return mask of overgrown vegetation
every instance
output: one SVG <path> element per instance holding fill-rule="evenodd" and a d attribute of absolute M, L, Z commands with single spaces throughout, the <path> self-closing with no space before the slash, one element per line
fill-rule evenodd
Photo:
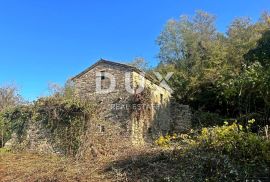
<path fill-rule="evenodd" d="M 19 179 L 23 181 L 35 180 L 44 181 L 52 180 L 55 181 L 95 181 L 99 180 L 106 181 L 199 181 L 237 181 L 254 180 L 269 181 L 270 152 L 270 142 L 265 133 L 255 134 L 251 130 L 254 120 L 250 120 L 247 126 L 243 126 L 236 122 L 226 123 L 222 126 L 202 129 L 197 131 L 192 130 L 189 134 L 177 134 L 160 137 L 155 143 L 161 147 L 155 148 L 143 148 L 139 150 L 119 150 L 120 155 L 115 158 L 108 158 L 105 160 L 80 161 L 79 163 L 69 159 L 53 156 L 33 154 L 13 154 L 6 151 L 0 152 L 0 176 L 7 181 L 15 180 Z M 1 170 L 3 165 L 7 170 Z"/>
<path fill-rule="evenodd" d="M 18 92 L 17 88 L 13 85 L 7 85 L 9 86 L 4 86 L 0 87 L 0 147 L 3 147 L 4 145 L 4 144 L 10 136 L 10 132 L 8 131 L 7 131 L 9 127 L 9 123 L 6 122 L 3 117 L 3 112 L 4 114 L 5 110 L 12 108 L 23 103 L 23 101 L 21 97 L 18 93 Z"/>
<path fill-rule="evenodd" d="M 138 93 L 135 93 L 130 99 L 130 106 L 131 104 L 130 111 L 133 116 L 134 114 L 134 118 L 135 118 L 139 121 L 140 119 L 144 119 L 146 120 L 150 118 L 151 118 L 151 92 L 149 88 L 145 88 L 142 92 Z"/>
<path fill-rule="evenodd" d="M 269 66 L 270 59 L 269 48 L 270 36 L 269 38 L 270 19 L 269 14 L 265 13 L 261 16 L 260 20 L 254 23 L 249 18 L 238 18 L 233 21 L 225 34 L 217 31 L 215 24 L 215 16 L 199 10 L 196 15 L 192 18 L 183 15 L 180 20 L 170 20 L 158 38 L 157 42 L 160 47 L 159 57 L 161 62 L 158 68 L 159 71 L 166 73 L 170 71 L 174 72 L 173 78 L 169 79 L 174 91 L 174 95 L 180 103 L 185 103 L 191 106 L 194 110 L 209 113 L 214 113 L 221 116 L 220 118 L 234 118 L 246 122 L 252 118 L 256 118 L 257 124 L 263 126 L 269 123 L 269 88 L 270 82 L 269 75 L 270 71 Z M 220 124 L 219 120 L 213 120 L 211 125 Z M 205 124 L 210 125 L 207 121 Z M 218 121 L 218 123 L 213 122 Z"/>
<path fill-rule="evenodd" d="M 237 181 L 256 180 L 269 181 L 270 159 L 270 143 L 265 134 L 259 135 L 251 132 L 251 127 L 254 120 L 250 120 L 246 127 L 234 122 L 230 124 L 226 122 L 223 126 L 202 129 L 197 131 L 192 130 L 189 134 L 178 134 L 162 136 L 156 141 L 157 145 L 161 146 L 163 150 L 149 151 L 134 157 L 134 156 L 127 159 L 121 160 L 117 163 L 113 165 L 116 171 L 121 171 L 122 177 L 120 181 L 136 181 L 140 180 L 147 181 L 204 181 Z"/>
<path fill-rule="evenodd" d="M 87 122 L 89 121 L 91 115 L 94 111 L 94 106 L 89 102 L 80 100 L 72 97 L 70 87 L 66 87 L 63 91 L 59 92 L 55 92 L 52 96 L 46 97 L 41 98 L 31 104 L 25 105 L 19 105 L 12 107 L 6 109 L 0 113 L 0 117 L 2 122 L 1 128 L 3 132 L 3 141 L 4 143 L 11 138 L 12 133 L 16 133 L 20 143 L 26 138 L 26 131 L 32 123 L 39 123 L 45 128 L 49 131 L 48 137 L 53 141 L 51 141 L 60 152 L 69 155 L 75 155 L 81 143 L 81 137 L 84 133 L 86 129 L 85 127 Z"/>
<path fill-rule="evenodd" d="M 191 162 L 191 165 L 183 170 L 187 174 L 189 169 L 195 172 L 193 174 L 196 181 L 241 181 L 249 179 L 261 179 L 265 180 L 269 179 L 270 161 L 270 157 L 269 153 L 270 149 L 270 141 L 266 139 L 265 134 L 264 137 L 251 132 L 251 124 L 256 120 L 250 120 L 248 125 L 245 127 L 235 122 L 231 124 L 227 123 L 223 126 L 211 128 L 203 128 L 200 133 L 195 139 L 190 141 L 189 147 L 180 155 L 186 160 Z M 178 179 L 185 179 L 185 175 L 179 175 Z"/>

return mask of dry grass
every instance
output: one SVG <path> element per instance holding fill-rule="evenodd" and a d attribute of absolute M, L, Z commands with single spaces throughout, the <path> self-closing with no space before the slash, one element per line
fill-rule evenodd
<path fill-rule="evenodd" d="M 12 153 L 2 153 L 0 156 L 0 181 L 7 182 L 18 182 L 51 181 L 55 182 L 60 181 L 107 181 L 104 176 L 100 173 L 102 169 L 103 164 L 101 161 L 81 162 L 77 162 L 71 159 L 54 156 L 44 155 L 32 153 L 22 153 L 18 154 Z"/>
<path fill-rule="evenodd" d="M 71 182 L 75 181 L 80 182 L 116 181 L 130 181 L 130 176 L 126 176 L 125 172 L 122 172 L 122 167 L 118 166 L 119 161 L 124 161 L 128 158 L 127 162 L 132 162 L 130 157 L 133 156 L 132 159 L 136 160 L 136 156 L 141 155 L 144 151 L 149 149 L 141 149 L 135 150 L 131 150 L 122 152 L 116 156 L 107 156 L 101 157 L 94 159 L 82 161 L 77 161 L 71 158 L 62 157 L 54 155 L 49 155 L 34 153 L 22 153 L 0 152 L 0 181 L 3 182 L 65 182 Z"/>

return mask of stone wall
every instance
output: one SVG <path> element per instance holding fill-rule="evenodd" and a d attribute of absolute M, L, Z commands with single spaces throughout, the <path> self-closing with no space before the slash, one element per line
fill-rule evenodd
<path fill-rule="evenodd" d="M 31 121 L 30 120 L 27 124 L 25 133 L 22 139 L 20 141 L 18 138 L 17 134 L 13 133 L 11 138 L 7 143 L 6 141 L 5 147 L 17 150 L 22 150 L 33 151 L 37 152 L 50 154 L 57 153 L 62 153 L 56 149 L 53 145 L 53 143 L 51 140 L 51 134 L 48 130 L 43 124 L 42 121 L 35 122 Z"/>
<path fill-rule="evenodd" d="M 131 88 L 138 88 L 138 86 L 142 84 L 142 76 L 137 72 L 127 66 L 121 66 L 121 64 L 109 64 L 105 62 L 101 62 L 79 76 L 74 78 L 73 80 L 75 84 L 76 92 L 77 96 L 87 99 L 95 104 L 99 105 L 98 119 L 108 121 L 106 122 L 121 124 L 125 130 L 129 135 L 133 144 L 137 145 L 141 145 L 149 138 L 154 138 L 159 135 L 168 133 L 173 130 L 178 131 L 182 131 L 190 127 L 190 112 L 188 108 L 184 106 L 180 106 L 175 104 L 171 104 L 171 95 L 167 90 L 159 86 L 148 79 L 145 80 L 145 88 L 149 89 L 151 93 L 151 98 L 148 106 L 150 110 L 139 117 L 134 117 L 134 113 L 132 113 L 130 108 L 133 107 L 131 101 L 132 94 L 126 91 L 125 84 L 125 73 L 129 71 L 131 76 L 129 85 L 130 84 Z M 96 80 L 97 74 L 103 71 L 111 74 L 115 77 L 116 83 L 116 89 L 109 93 L 96 93 Z M 110 83 L 110 79 L 103 79 L 101 82 L 103 88 L 107 88 Z M 102 126 L 106 131 L 106 126 Z"/>
<path fill-rule="evenodd" d="M 131 132 L 131 120 L 130 115 L 129 108 L 125 107 L 129 104 L 129 101 L 131 94 L 126 91 L 125 86 L 125 73 L 129 71 L 126 67 L 122 67 L 117 65 L 113 65 L 104 63 L 100 63 L 79 77 L 72 80 L 75 84 L 75 91 L 77 96 L 88 100 L 94 104 L 98 106 L 99 109 L 97 119 L 104 120 L 111 123 L 117 123 L 117 124 L 121 123 L 122 127 L 127 131 L 125 132 Z M 116 89 L 109 93 L 100 93 L 96 92 L 96 82 L 97 74 L 102 71 L 112 74 L 115 78 L 116 82 Z M 107 78 L 103 79 L 105 80 L 101 80 L 102 87 L 106 89 L 109 85 L 111 81 Z M 105 124 L 101 126 L 106 128 Z M 132 78 L 129 80 L 132 82 Z"/>
<path fill-rule="evenodd" d="M 132 71 L 127 69 L 127 68 L 109 64 L 104 63 L 100 63 L 91 69 L 89 71 L 78 77 L 75 77 L 73 80 L 75 83 L 77 93 L 81 96 L 87 96 L 94 97 L 96 96 L 102 99 L 99 100 L 103 100 L 107 95 L 102 93 L 96 93 L 96 84 L 97 74 L 103 71 L 111 74 L 115 77 L 116 81 L 116 88 L 113 93 L 117 93 L 126 94 L 125 87 L 125 72 L 130 72 Z M 103 79 L 105 80 L 101 80 L 102 87 L 103 87 L 107 88 L 111 81 L 107 78 Z"/>
<path fill-rule="evenodd" d="M 132 138 L 133 143 L 141 145 L 145 141 L 153 139 L 162 134 L 166 133 L 170 131 L 170 122 L 171 124 L 170 114 L 167 107 L 169 104 L 171 96 L 169 92 L 165 89 L 159 86 L 155 83 L 149 80 L 150 79 L 145 79 L 144 84 L 145 89 L 149 90 L 150 94 L 150 98 L 148 103 L 146 103 L 146 107 L 151 108 L 139 118 L 132 118 L 132 129 L 133 133 Z M 133 87 L 136 88 L 137 86 L 142 84 L 142 75 L 136 72 L 133 72 Z"/>
<path fill-rule="evenodd" d="M 190 129 L 191 127 L 192 113 L 190 107 L 187 105 L 183 105 L 178 103 L 173 100 L 171 100 L 170 107 L 170 111 L 172 119 L 172 130 L 177 133 L 185 132 L 186 131 Z"/>

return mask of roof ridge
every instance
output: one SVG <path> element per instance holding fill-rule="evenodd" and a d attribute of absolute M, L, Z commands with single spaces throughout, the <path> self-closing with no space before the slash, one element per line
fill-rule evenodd
<path fill-rule="evenodd" d="M 141 72 L 145 72 L 141 70 L 135 66 L 130 65 L 126 63 L 121 62 L 117 62 L 103 59 L 102 57 L 100 60 L 101 61 L 102 61 L 110 63 L 117 64 L 125 66 L 139 70 Z"/>
<path fill-rule="evenodd" d="M 158 85 L 159 87 L 158 80 L 154 78 L 153 78 L 151 74 L 148 73 L 143 71 L 138 68 L 137 67 L 122 63 L 106 60 L 102 58 L 100 60 L 93 64 L 89 67 L 80 73 L 70 79 L 73 80 L 77 78 L 79 78 L 93 68 L 97 65 L 103 62 L 103 63 L 114 64 L 120 66 L 124 66 L 129 68 L 133 71 L 139 74 L 143 73 L 145 78 L 152 82 L 152 83 Z M 161 87 L 165 89 L 167 88 Z"/>
<path fill-rule="evenodd" d="M 103 63 L 114 64 L 120 66 L 124 66 L 130 68 L 131 70 L 136 72 L 140 74 L 143 73 L 145 77 L 146 78 L 152 82 L 156 84 L 157 80 L 155 79 L 149 74 L 143 71 L 138 68 L 137 67 L 122 63 L 106 60 L 102 58 L 101 59 L 89 67 L 87 68 L 83 71 L 70 79 L 73 80 L 77 78 L 79 78 L 93 68 L 97 65 L 103 62 Z"/>

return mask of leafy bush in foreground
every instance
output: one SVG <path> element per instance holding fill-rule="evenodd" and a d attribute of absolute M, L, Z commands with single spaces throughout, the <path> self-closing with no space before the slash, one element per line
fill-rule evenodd
<path fill-rule="evenodd" d="M 199 140 L 199 144 L 207 148 L 217 150 L 232 157 L 236 159 L 245 161 L 247 160 L 251 161 L 255 163 L 264 160 L 270 161 L 270 142 L 264 139 L 263 137 L 249 131 L 251 124 L 256 120 L 250 120 L 248 126 L 244 127 L 240 125 L 235 122 L 229 126 L 226 122 L 224 126 L 212 128 L 211 129 L 203 128 L 201 134 L 198 138 Z"/>
<path fill-rule="evenodd" d="M 157 145 L 168 147 L 168 145 L 174 146 L 174 147 L 178 145 L 179 150 L 175 150 L 176 155 L 174 160 L 178 161 L 177 167 L 179 172 L 175 177 L 170 177 L 170 181 L 243 181 L 247 179 L 262 179 L 260 180 L 269 179 L 270 169 L 270 141 L 264 137 L 250 131 L 251 126 L 255 120 L 250 120 L 248 125 L 244 127 L 236 122 L 229 125 L 226 121 L 223 126 L 210 128 L 204 128 L 196 134 L 198 136 L 192 137 L 191 135 L 183 136 L 171 136 L 160 137 L 156 142 Z M 187 141 L 184 147 L 183 145 L 183 140 Z"/>

